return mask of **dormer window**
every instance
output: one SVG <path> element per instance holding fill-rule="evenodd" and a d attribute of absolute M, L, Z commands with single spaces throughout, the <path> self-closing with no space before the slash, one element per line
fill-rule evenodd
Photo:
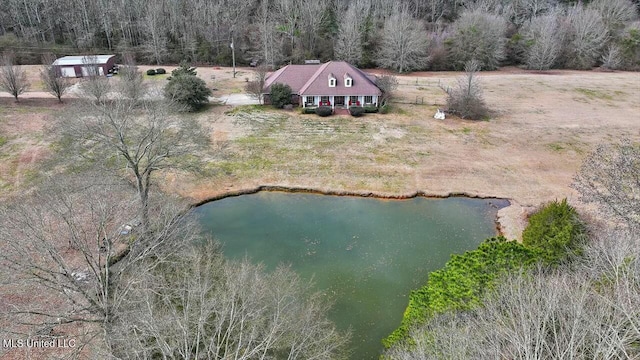
<path fill-rule="evenodd" d="M 330 73 L 328 81 L 329 87 L 336 87 L 337 81 L 334 75 Z"/>
<path fill-rule="evenodd" d="M 353 80 L 349 74 L 347 73 L 345 73 L 344 76 L 344 81 L 345 87 L 351 87 L 353 84 Z"/>

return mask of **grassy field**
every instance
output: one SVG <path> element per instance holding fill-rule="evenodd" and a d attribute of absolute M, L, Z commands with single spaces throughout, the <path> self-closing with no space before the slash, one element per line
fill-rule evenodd
<path fill-rule="evenodd" d="M 212 147 L 203 157 L 206 166 L 197 174 L 166 173 L 161 183 L 165 190 L 179 194 L 197 203 L 224 193 L 266 185 L 316 189 L 321 191 L 370 192 L 391 196 L 420 192 L 440 196 L 455 193 L 511 199 L 514 205 L 501 213 L 509 237 L 518 237 L 528 210 L 546 201 L 568 197 L 571 203 L 579 206 L 577 196 L 569 186 L 584 157 L 599 143 L 615 141 L 624 136 L 640 140 L 640 74 L 627 72 L 555 71 L 539 73 L 510 68 L 480 74 L 485 99 L 493 111 L 488 121 L 473 122 L 449 117 L 444 121 L 432 119 L 436 109 L 445 107 L 445 97 L 439 85 L 451 86 L 459 73 L 415 73 L 398 77 L 400 84 L 392 112 L 388 114 L 368 114 L 361 118 L 334 116 L 326 118 L 257 106 L 211 106 L 201 113 L 184 115 L 196 117 L 210 132 Z M 29 180 L 38 177 L 39 161 L 51 154 L 48 125 L 72 100 L 61 106 L 47 94 L 27 92 L 19 104 L 2 94 L 0 101 L 0 197 L 28 188 Z M 198 75 L 217 90 L 213 93 L 218 97 L 237 93 L 251 76 L 250 69 L 242 69 L 242 74 L 233 78 L 229 68 L 197 68 Z M 154 77 L 149 84 L 158 84 L 162 77 Z"/>

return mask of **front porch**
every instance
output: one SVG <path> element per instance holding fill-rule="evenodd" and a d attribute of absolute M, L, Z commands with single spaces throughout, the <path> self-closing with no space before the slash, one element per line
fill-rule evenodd
<path fill-rule="evenodd" d="M 302 102 L 302 106 L 305 107 L 329 106 L 333 109 L 347 109 L 351 106 L 360 106 L 365 107 L 369 106 L 374 107 L 378 107 L 378 96 L 355 95 L 343 96 L 337 96 L 301 96 Z"/>

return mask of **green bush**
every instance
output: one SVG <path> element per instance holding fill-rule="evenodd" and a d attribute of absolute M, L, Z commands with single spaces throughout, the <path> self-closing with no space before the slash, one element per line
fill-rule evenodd
<path fill-rule="evenodd" d="M 276 83 L 271 85 L 270 92 L 270 97 L 271 103 L 274 107 L 278 108 L 282 108 L 286 105 L 291 103 L 291 99 L 292 91 L 290 87 L 285 84 Z"/>
<path fill-rule="evenodd" d="M 379 112 L 381 114 L 385 114 L 389 113 L 390 109 L 390 106 L 387 104 L 380 106 L 378 113 Z"/>
<path fill-rule="evenodd" d="M 146 71 L 146 74 L 150 76 L 156 75 L 156 70 L 154 69 L 150 69 Z"/>
<path fill-rule="evenodd" d="M 568 204 L 565 198 L 561 202 L 555 201 L 545 205 L 529 218 L 529 224 L 523 232 L 523 244 L 539 251 L 546 262 L 552 264 L 558 263 L 566 259 L 567 255 L 578 252 L 586 236 L 586 228 L 573 207 Z"/>
<path fill-rule="evenodd" d="M 208 102 L 208 98 L 211 94 L 211 90 L 207 87 L 205 82 L 196 76 L 192 75 L 181 75 L 179 76 L 174 76 L 165 87 L 164 94 L 166 98 L 179 104 L 186 106 L 189 111 L 196 111 Z"/>
<path fill-rule="evenodd" d="M 418 324 L 437 313 L 455 310 L 466 310 L 480 305 L 484 293 L 493 287 L 501 275 L 521 269 L 538 261 L 539 253 L 535 250 L 515 241 L 508 241 L 502 236 L 485 240 L 476 250 L 466 252 L 462 255 L 453 255 L 443 268 L 430 273 L 426 285 L 410 294 L 409 304 L 405 312 L 400 326 L 390 336 L 383 340 L 384 345 L 389 347 L 407 337 L 409 328 L 413 325 Z"/>
<path fill-rule="evenodd" d="M 159 68 L 155 70 L 155 73 L 158 74 L 166 74 L 166 70 L 163 68 Z"/>
<path fill-rule="evenodd" d="M 320 106 L 315 109 L 315 113 L 319 116 L 324 117 L 332 115 L 333 111 L 331 107 L 327 106 Z"/>
<path fill-rule="evenodd" d="M 305 114 L 315 114 L 316 112 L 316 108 L 314 107 L 304 107 L 306 108 L 302 108 L 302 113 Z"/>
<path fill-rule="evenodd" d="M 362 107 L 357 106 L 353 106 L 349 108 L 349 110 L 350 114 L 355 117 L 359 117 L 362 116 L 365 112 L 364 108 Z"/>
<path fill-rule="evenodd" d="M 622 56 L 623 68 L 627 70 L 640 70 L 640 28 L 631 26 L 625 30 L 620 40 L 619 40 Z"/>
<path fill-rule="evenodd" d="M 379 109 L 377 108 L 379 107 L 371 106 L 366 106 L 362 108 L 365 110 L 365 113 L 377 113 Z"/>

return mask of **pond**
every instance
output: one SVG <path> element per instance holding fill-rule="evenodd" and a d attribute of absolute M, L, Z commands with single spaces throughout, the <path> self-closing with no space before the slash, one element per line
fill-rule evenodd
<path fill-rule="evenodd" d="M 483 239 L 496 235 L 495 219 L 499 208 L 508 205 L 506 200 L 460 198 L 434 199 L 420 197 L 406 200 L 383 200 L 371 198 L 347 197 L 295 193 L 262 192 L 255 194 L 228 198 L 204 204 L 196 209 L 203 227 L 222 243 L 225 256 L 230 259 L 241 259 L 246 256 L 272 270 L 280 263 L 289 264 L 303 278 L 312 279 L 317 289 L 331 296 L 334 306 L 329 316 L 341 330 L 352 330 L 353 359 L 376 359 L 382 349 L 381 340 L 398 326 L 408 302 L 408 294 L 425 283 L 429 272 L 442 267 L 453 253 L 459 253 L 476 248 Z"/>

